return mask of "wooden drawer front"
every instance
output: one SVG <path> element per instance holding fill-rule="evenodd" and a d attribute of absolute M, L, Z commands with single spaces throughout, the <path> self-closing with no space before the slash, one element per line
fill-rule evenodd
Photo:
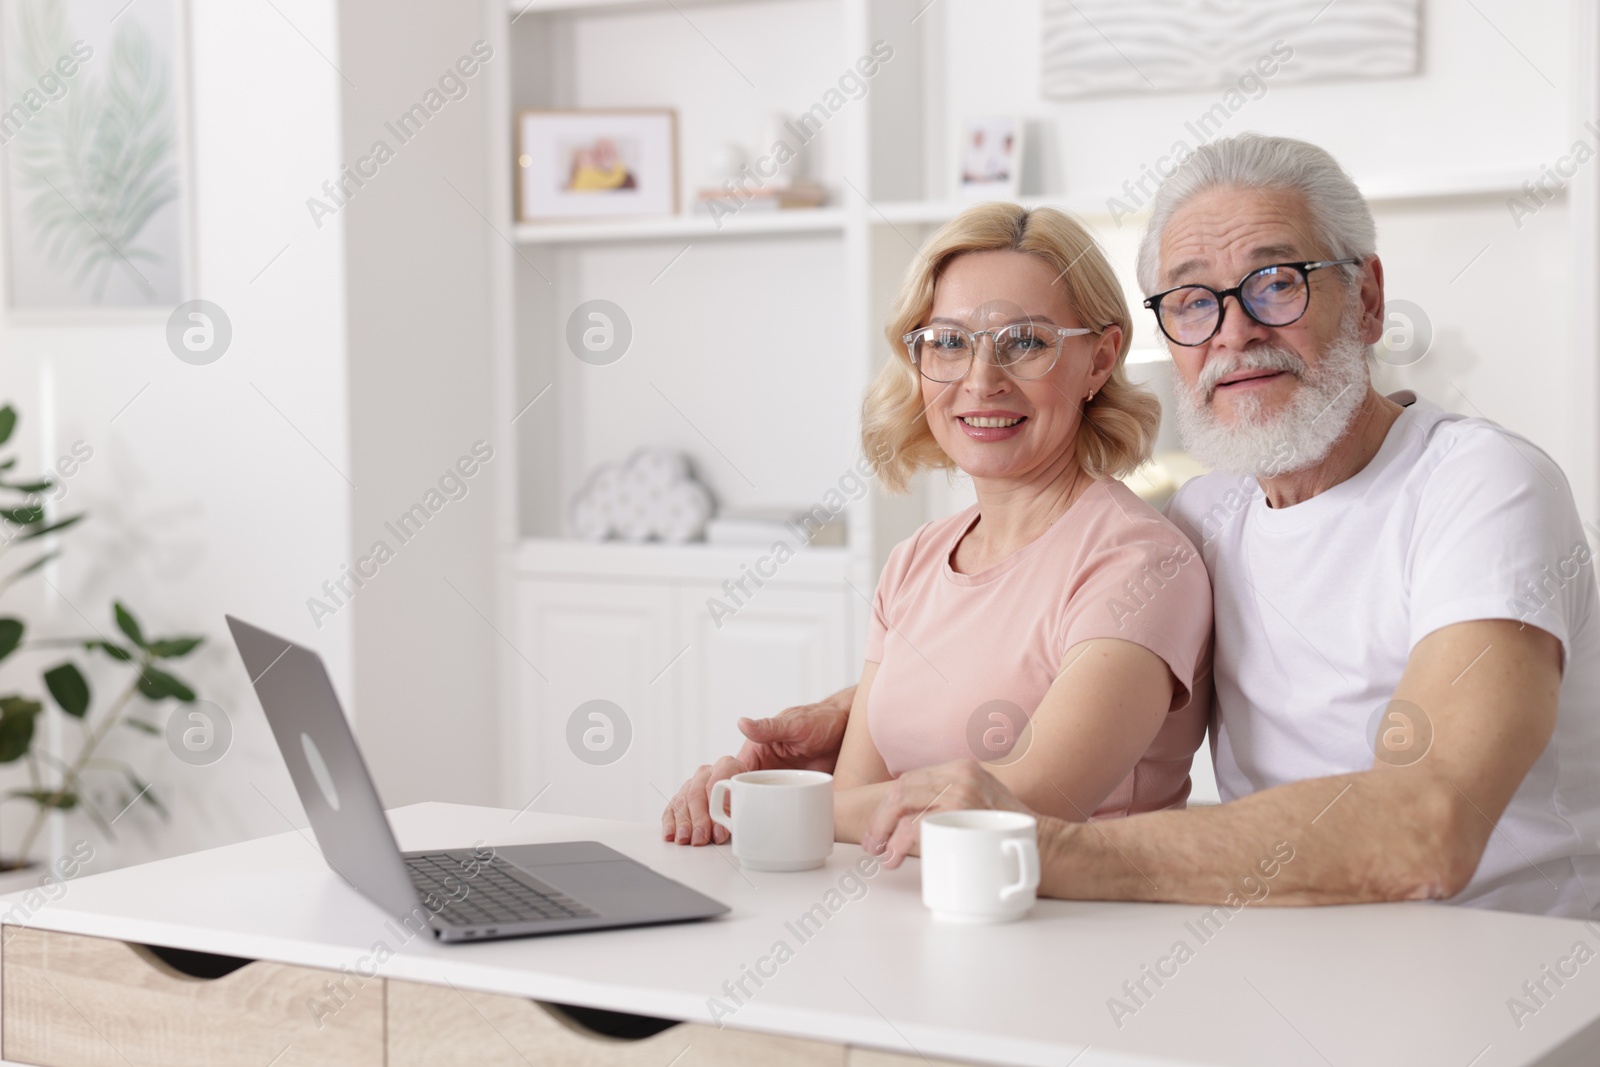
<path fill-rule="evenodd" d="M 584 1030 L 539 1002 L 528 999 L 391 980 L 385 985 L 388 999 L 388 1067 L 526 1067 L 530 1063 L 545 1067 L 722 1067 L 845 1067 L 845 1047 L 687 1022 L 641 1040 L 616 1040 Z"/>
<path fill-rule="evenodd" d="M 6 926 L 0 982 L 3 987 L 3 1053 L 5 1060 L 54 1067 L 299 1067 L 383 1067 L 383 981 L 351 978 L 344 974 L 256 961 L 218 979 L 196 979 L 178 972 L 141 947 L 118 941 Z M 329 997 L 329 982 L 344 983 L 343 1007 Z"/>

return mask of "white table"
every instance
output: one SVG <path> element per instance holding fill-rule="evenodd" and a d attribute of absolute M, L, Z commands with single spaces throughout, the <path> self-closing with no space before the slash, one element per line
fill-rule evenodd
<path fill-rule="evenodd" d="M 724 1023 L 733 1027 L 952 1060 L 1085 1067 L 1185 1064 L 1502 1067 L 1511 1064 L 1600 1064 L 1600 957 L 1586 963 L 1518 1028 L 1507 1001 L 1583 942 L 1600 954 L 1600 925 L 1426 904 L 1243 909 L 1203 941 L 1195 932 L 1205 907 L 1042 901 L 1023 923 L 957 929 L 934 924 L 920 903 L 918 863 L 879 872 L 803 943 L 788 924 L 825 897 L 862 853 L 840 844 L 824 869 L 794 875 L 740 871 L 725 847 L 689 849 L 662 842 L 654 826 L 428 803 L 389 813 L 403 849 L 426 849 L 578 839 L 596 839 L 732 906 L 731 914 L 708 922 L 451 946 L 412 939 L 381 969 L 381 976 L 671 1018 L 711 1021 L 713 995 L 733 1006 L 722 988 L 784 940 L 794 952 Z M 369 955 L 387 919 L 325 867 L 308 829 L 79 879 L 60 901 L 30 916 L 28 924 L 42 929 L 337 970 Z M 1114 1022 L 1110 997 L 1134 1004 L 1124 989 L 1183 940 L 1194 952 L 1130 1014 Z"/>

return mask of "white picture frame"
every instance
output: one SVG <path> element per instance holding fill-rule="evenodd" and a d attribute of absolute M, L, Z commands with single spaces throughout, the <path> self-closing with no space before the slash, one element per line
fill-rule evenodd
<path fill-rule="evenodd" d="M 955 187 L 959 198 L 973 200 L 1016 199 L 1020 193 L 1025 134 L 1025 120 L 1019 115 L 993 115 L 989 116 L 969 116 L 961 122 L 955 141 Z"/>
<path fill-rule="evenodd" d="M 671 109 L 601 110 L 528 109 L 518 112 L 516 155 L 517 218 L 521 222 L 543 222 L 601 218 L 675 215 L 679 212 L 676 112 Z"/>

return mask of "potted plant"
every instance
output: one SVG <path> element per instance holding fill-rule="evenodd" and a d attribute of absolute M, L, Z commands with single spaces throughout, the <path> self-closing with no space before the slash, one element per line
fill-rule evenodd
<path fill-rule="evenodd" d="M 203 642 L 200 636 L 150 637 L 123 603 L 113 602 L 114 637 L 102 632 L 80 637 L 29 638 L 24 619 L 0 612 L 0 663 L 20 651 L 66 648 L 92 656 L 103 656 L 127 671 L 126 680 L 104 706 L 97 709 L 89 680 L 72 655 L 42 670 L 43 695 L 15 691 L 0 696 L 0 765 L 26 761 L 30 784 L 10 790 L 4 798 L 22 800 L 35 808 L 27 829 L 15 849 L 0 848 L 0 872 L 26 869 L 33 865 L 32 851 L 52 812 L 82 811 L 107 837 L 116 838 L 112 823 L 141 799 L 165 820 L 167 813 L 149 786 L 127 762 L 103 755 L 102 745 L 120 726 L 159 737 L 163 729 L 142 715 L 171 700 L 190 703 L 197 698 L 191 687 L 166 669 L 166 662 L 187 656 Z M 11 481 L 17 459 L 0 457 L 0 600 L 21 580 L 38 572 L 60 552 L 42 539 L 64 532 L 85 518 L 81 513 L 62 518 L 48 515 L 44 498 L 57 484 L 47 477 L 29 481 Z M 60 714 L 76 726 L 70 756 L 57 755 L 35 744 L 42 715 Z M 14 408 L 0 406 L 0 448 L 10 441 L 18 421 Z M 11 553 L 26 553 L 29 557 L 7 568 Z M 108 795 L 118 807 L 109 816 L 103 806 Z"/>

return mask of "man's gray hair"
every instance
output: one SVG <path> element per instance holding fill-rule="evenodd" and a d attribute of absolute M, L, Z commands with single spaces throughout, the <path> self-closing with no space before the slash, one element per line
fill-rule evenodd
<path fill-rule="evenodd" d="M 1160 186 L 1152 202 L 1152 213 L 1137 255 L 1137 279 L 1146 296 L 1156 292 L 1160 284 L 1159 250 L 1164 230 L 1176 210 L 1198 194 L 1217 187 L 1288 190 L 1300 193 L 1306 202 L 1317 247 L 1308 250 L 1308 255 L 1330 259 L 1363 258 L 1376 254 L 1376 234 L 1372 213 L 1356 185 L 1327 151 L 1309 143 L 1292 138 L 1246 133 L 1200 145 Z M 1354 276 L 1356 268 L 1336 267 L 1347 280 Z"/>

